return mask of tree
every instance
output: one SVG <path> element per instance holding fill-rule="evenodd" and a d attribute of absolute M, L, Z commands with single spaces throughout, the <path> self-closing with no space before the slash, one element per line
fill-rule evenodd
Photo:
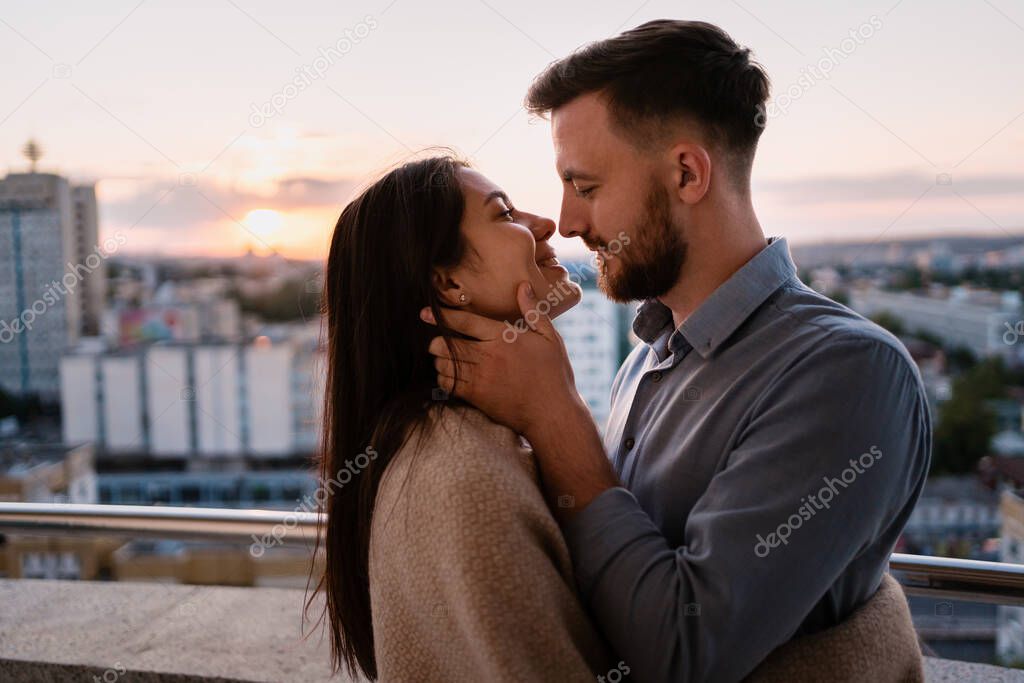
<path fill-rule="evenodd" d="M 976 366 L 978 362 L 976 357 L 972 351 L 962 346 L 958 346 L 946 352 L 947 366 L 952 374 L 959 374 L 968 371 Z"/>
<path fill-rule="evenodd" d="M 972 472 L 976 467 L 978 461 L 988 453 L 990 442 L 996 431 L 996 417 L 985 401 L 1005 397 L 1008 374 L 1002 360 L 997 358 L 984 360 L 968 370 L 954 380 L 951 399 L 940 406 L 934 434 L 932 474 L 954 474 Z"/>
<path fill-rule="evenodd" d="M 236 291 L 235 295 L 243 313 L 255 314 L 265 321 L 276 322 L 313 319 L 320 315 L 320 288 L 311 286 L 310 281 L 290 280 L 281 284 L 278 289 L 257 297 L 247 297 Z"/>
<path fill-rule="evenodd" d="M 16 414 L 18 407 L 16 400 L 2 388 L 0 388 L 0 418 L 8 417 L 8 416 Z"/>
<path fill-rule="evenodd" d="M 845 306 L 850 307 L 850 299 L 847 291 L 843 289 L 836 289 L 828 294 L 832 300 Z"/>
<path fill-rule="evenodd" d="M 43 406 L 37 394 L 32 394 L 21 396 L 9 393 L 0 387 L 0 418 L 14 416 L 22 423 L 39 416 L 43 413 Z"/>
<path fill-rule="evenodd" d="M 871 316 L 871 320 L 888 331 L 897 336 L 903 335 L 905 331 L 904 325 L 900 319 L 889 311 L 883 310 Z"/>
<path fill-rule="evenodd" d="M 892 281 L 891 288 L 898 291 L 907 290 L 914 290 L 922 288 L 925 283 L 925 279 L 924 275 L 920 269 L 916 267 L 909 267 L 898 272 Z"/>

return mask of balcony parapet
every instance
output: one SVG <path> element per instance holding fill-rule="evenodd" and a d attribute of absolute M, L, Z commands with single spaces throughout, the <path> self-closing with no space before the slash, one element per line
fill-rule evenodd
<path fill-rule="evenodd" d="M 308 682 L 361 683 L 341 674 L 331 677 L 327 642 L 313 623 L 319 614 L 319 603 L 312 608 L 304 632 L 301 618 L 305 593 L 298 589 L 218 587 L 152 583 L 0 579 L 0 680 L 7 682 L 108 681 L 112 683 L 220 683 L 300 681 Z M 977 681 L 1009 683 L 1024 680 L 1024 672 L 994 666 L 925 657 L 925 670 L 927 683 Z"/>
<path fill-rule="evenodd" d="M 303 633 L 302 616 L 305 592 L 297 589 L 196 586 L 156 583 L 65 581 L 21 579 L 0 582 L 0 681 L 103 681 L 159 683 L 242 681 L 278 682 L 291 680 L 353 683 L 344 674 L 330 678 L 328 642 L 316 625 L 321 603 L 312 606 Z"/>

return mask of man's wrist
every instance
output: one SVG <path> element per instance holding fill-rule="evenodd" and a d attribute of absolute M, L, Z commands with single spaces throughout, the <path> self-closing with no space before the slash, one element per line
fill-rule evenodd
<path fill-rule="evenodd" d="M 576 393 L 575 398 L 549 404 L 551 410 L 525 436 L 533 448 L 539 463 L 546 496 L 558 521 L 564 524 L 581 511 L 595 498 L 608 489 L 619 485 L 618 479 L 606 456 L 600 434 L 584 401 Z"/>
<path fill-rule="evenodd" d="M 547 445 L 557 441 L 565 432 L 567 426 L 578 426 L 585 429 L 594 425 L 593 418 L 585 401 L 576 391 L 566 392 L 566 397 L 555 400 L 545 401 L 541 413 L 535 417 L 525 431 L 524 435 L 531 444 L 540 444 Z"/>

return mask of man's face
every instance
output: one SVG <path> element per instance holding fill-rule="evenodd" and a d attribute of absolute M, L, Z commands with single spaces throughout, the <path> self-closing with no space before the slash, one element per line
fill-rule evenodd
<path fill-rule="evenodd" d="M 686 245 L 679 219 L 673 217 L 670 188 L 659 176 L 660 168 L 656 153 L 644 152 L 614 130 L 607 107 L 596 93 L 579 97 L 552 113 L 552 133 L 558 172 L 564 185 L 559 226 L 559 233 L 565 237 L 580 237 L 589 248 L 597 252 L 600 287 L 611 299 L 622 302 L 661 297 L 677 282 L 685 258 Z"/>

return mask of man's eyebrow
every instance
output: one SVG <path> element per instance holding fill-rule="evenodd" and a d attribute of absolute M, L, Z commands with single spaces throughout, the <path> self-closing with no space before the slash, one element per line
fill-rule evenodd
<path fill-rule="evenodd" d="M 485 206 L 493 200 L 496 199 L 502 199 L 510 208 L 512 204 L 509 198 L 505 192 L 501 190 L 495 190 L 487 195 L 483 203 Z"/>
<path fill-rule="evenodd" d="M 592 181 L 597 180 L 597 175 L 587 173 L 570 168 L 566 168 L 561 174 L 562 181 L 571 182 L 575 180 Z"/>

